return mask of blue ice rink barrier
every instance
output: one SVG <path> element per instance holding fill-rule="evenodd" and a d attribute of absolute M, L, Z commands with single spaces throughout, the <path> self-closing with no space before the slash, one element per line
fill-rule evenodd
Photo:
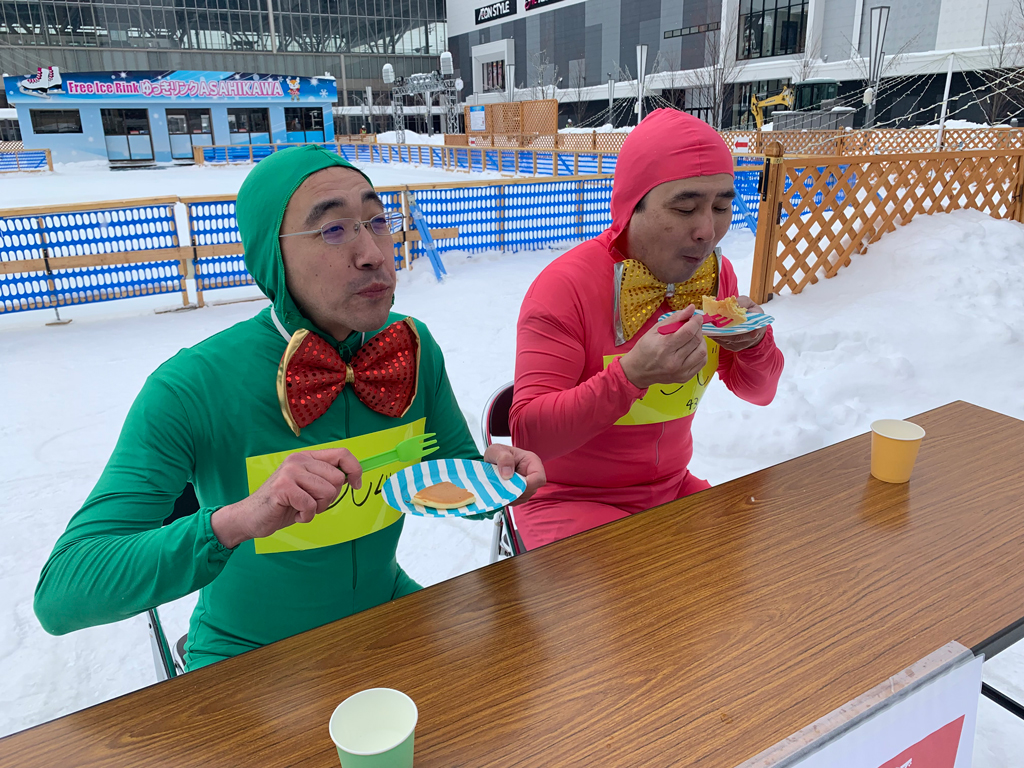
<path fill-rule="evenodd" d="M 50 170 L 46 150 L 17 150 L 6 152 L 0 152 L 0 173 L 8 172 Z"/>
<path fill-rule="evenodd" d="M 187 304 L 185 280 L 188 254 L 179 245 L 175 224 L 174 209 L 176 196 L 110 203 L 103 202 L 33 209 L 0 210 L 0 313 L 59 307 L 74 304 L 99 302 L 145 295 L 181 292 Z"/>

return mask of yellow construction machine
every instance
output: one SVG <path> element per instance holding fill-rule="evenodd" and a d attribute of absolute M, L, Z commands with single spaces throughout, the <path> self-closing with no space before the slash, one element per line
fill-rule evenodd
<path fill-rule="evenodd" d="M 795 95 L 793 89 L 787 85 L 780 94 L 763 99 L 758 99 L 756 94 L 751 94 L 750 110 L 754 117 L 756 122 L 756 127 L 758 131 L 762 130 L 764 122 L 763 110 L 765 107 L 780 106 L 784 106 L 788 109 L 792 110 L 795 103 Z"/>

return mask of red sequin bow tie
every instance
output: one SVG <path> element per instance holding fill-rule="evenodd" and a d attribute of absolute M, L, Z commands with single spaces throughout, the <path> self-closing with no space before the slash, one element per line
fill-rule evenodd
<path fill-rule="evenodd" d="M 407 319 L 394 323 L 381 331 L 361 347 L 347 366 L 337 350 L 317 334 L 302 328 L 291 337 L 279 366 L 277 378 L 278 398 L 285 419 L 297 437 L 303 428 L 325 414 L 346 385 L 350 385 L 359 400 L 374 411 L 390 417 L 401 417 L 407 412 L 416 396 L 419 364 L 419 336 L 412 322 Z"/>

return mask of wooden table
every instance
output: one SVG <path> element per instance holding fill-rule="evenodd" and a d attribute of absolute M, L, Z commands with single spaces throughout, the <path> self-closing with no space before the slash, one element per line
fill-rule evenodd
<path fill-rule="evenodd" d="M 404 599 L 0 740 L 0 766 L 335 766 L 326 723 L 337 702 L 360 689 L 383 685 L 408 692 L 419 706 L 416 768 L 471 766 L 735 766 L 952 640 L 992 653 L 1020 636 L 1024 625 L 1024 508 L 1024 422 L 958 402 L 914 419 L 929 431 L 910 485 L 887 485 L 869 477 L 869 436 L 859 437 L 551 546 L 472 572 Z"/>

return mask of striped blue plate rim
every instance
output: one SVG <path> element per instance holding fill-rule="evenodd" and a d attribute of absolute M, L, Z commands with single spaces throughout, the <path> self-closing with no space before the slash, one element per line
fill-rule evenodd
<path fill-rule="evenodd" d="M 526 480 L 517 474 L 508 480 L 501 479 L 492 465 L 484 462 L 455 459 L 442 459 L 420 463 L 399 471 L 385 483 L 382 492 L 388 505 L 400 512 L 427 517 L 460 517 L 479 514 L 499 509 L 519 497 L 526 488 Z M 470 505 L 450 510 L 437 510 L 410 503 L 411 497 L 421 489 L 442 481 L 448 481 L 474 493 L 478 501 Z"/>
<path fill-rule="evenodd" d="M 719 328 L 715 327 L 709 328 L 707 323 L 703 330 L 703 334 L 709 337 L 731 335 L 749 332 L 766 326 L 774 323 L 775 318 L 764 313 L 749 312 L 747 320 L 743 323 L 725 328 Z M 664 314 L 657 319 L 659 323 L 674 314 L 672 311 Z M 695 314 L 703 314 L 702 310 L 696 310 Z"/>

